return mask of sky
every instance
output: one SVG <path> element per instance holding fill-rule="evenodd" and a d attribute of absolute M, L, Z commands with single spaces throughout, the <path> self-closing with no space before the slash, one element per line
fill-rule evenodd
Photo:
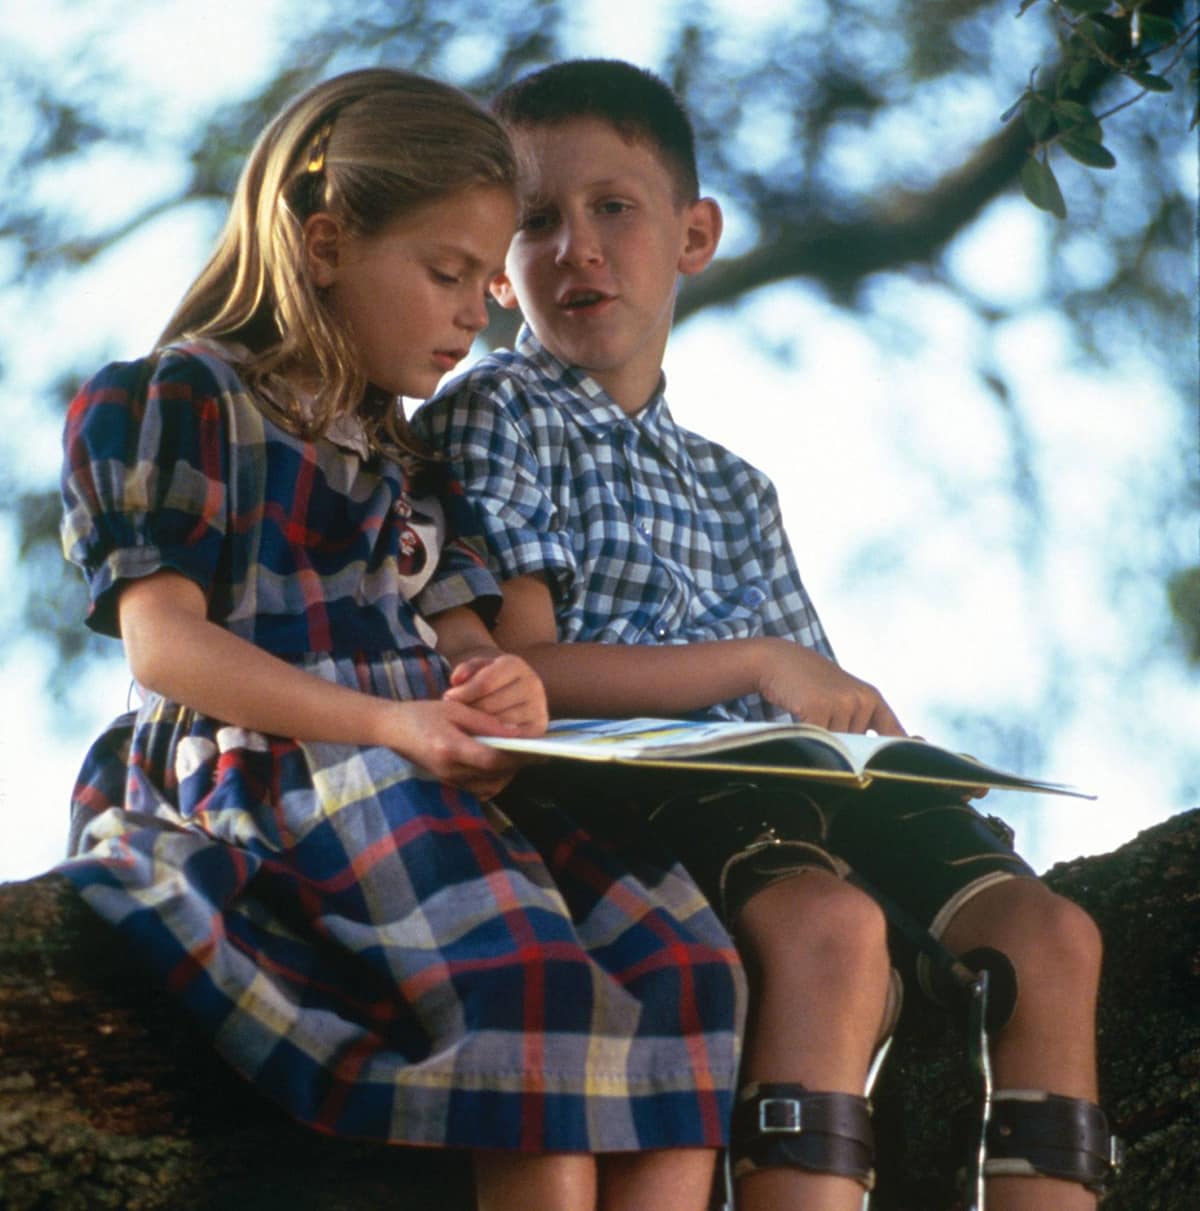
<path fill-rule="evenodd" d="M 1038 870 L 1062 859 L 1110 850 L 1149 824 L 1198 803 L 1181 799 L 1171 752 L 1192 747 L 1200 712 L 1195 673 L 1179 662 L 1156 662 L 1134 686 L 1124 682 L 1115 654 L 1153 634 L 1162 582 L 1136 574 L 1115 593 L 1103 555 L 1106 535 L 1153 525 L 1153 518 L 1130 514 L 1130 484 L 1177 472 L 1176 454 L 1196 441 L 1161 371 L 1133 348 L 1102 376 L 1079 365 L 1062 318 L 1035 308 L 997 329 L 986 329 L 941 285 L 896 274 L 875 282 L 871 322 L 835 311 L 802 284 L 761 290 L 728 313 L 698 316 L 678 329 L 667 356 L 668 395 L 678 420 L 729 445 L 774 477 L 802 571 L 843 665 L 880 687 L 909 730 L 953 747 L 975 716 L 1018 719 L 1051 700 L 1063 726 L 1027 774 L 1080 784 L 1100 795 L 1092 802 L 993 792 L 986 806 L 1017 825 L 1018 845 Z M 62 340 L 102 358 L 143 353 L 196 269 L 205 248 L 206 216 L 182 211 L 152 224 L 69 283 L 0 319 L 9 397 L 31 396 L 54 371 Z M 0 663 L 5 708 L 0 744 L 0 880 L 30 877 L 52 865 L 63 852 L 69 791 L 88 739 L 124 707 L 131 690 L 118 647 L 72 690 L 73 729 L 41 688 L 48 653 L 29 640 L 10 648 Z M 193 108 L 247 91 L 266 68 L 284 3 L 224 0 L 203 6 L 157 5 L 142 19 L 104 3 L 71 10 L 76 42 L 105 38 L 104 54 L 162 98 L 155 122 L 161 140 L 188 124 Z M 999 200 L 947 253 L 959 287 L 1002 306 L 1037 300 L 1048 219 L 1016 196 Z M 1035 518 L 1013 498 L 1011 432 L 973 369 L 981 353 L 1007 368 L 1036 441 L 1040 512 Z M 60 454 L 58 420 L 31 414 L 0 435 L 0 486 L 16 486 L 56 477 Z M 658 32 L 655 21 L 579 21 L 580 49 L 653 63 Z M 31 58 L 57 63 L 56 20 L 0 0 L 0 36 L 24 38 Z M 125 193 L 158 186 L 153 172 L 126 163 L 110 165 Z M 82 196 L 95 216 L 104 206 L 103 164 L 90 166 Z M 1175 523 L 1153 541 L 1195 554 L 1195 527 Z M 221 73 L 178 71 L 181 27 L 191 61 L 219 54 Z M 14 533 L 0 529 L 0 568 L 17 572 Z M 1047 669 L 1066 660 L 1066 695 Z M 1171 167 L 1196 179 L 1195 162 Z"/>

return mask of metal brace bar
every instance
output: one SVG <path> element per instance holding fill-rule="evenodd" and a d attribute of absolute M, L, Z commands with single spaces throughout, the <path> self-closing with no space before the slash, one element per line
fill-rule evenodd
<path fill-rule="evenodd" d="M 978 1078 L 980 1097 L 980 1112 L 978 1137 L 969 1159 L 964 1186 L 965 1211 L 985 1211 L 984 1164 L 986 1157 L 986 1143 L 993 1098 L 993 1082 L 987 1025 L 988 991 L 988 972 L 984 968 L 967 988 L 967 1048 L 969 1058 Z"/>

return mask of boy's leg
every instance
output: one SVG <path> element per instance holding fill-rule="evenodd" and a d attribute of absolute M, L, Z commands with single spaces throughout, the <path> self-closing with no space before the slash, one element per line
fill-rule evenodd
<path fill-rule="evenodd" d="M 793 784 L 769 789 L 742 782 L 716 786 L 711 782 L 665 799 L 650 815 L 651 828 L 681 859 L 730 925 L 749 977 L 751 994 L 738 1105 L 734 1115 L 731 1151 L 738 1211 L 858 1211 L 871 1176 L 873 1153 L 865 1086 L 872 1055 L 886 1029 L 891 985 L 886 923 L 876 903 L 841 877 L 845 869 L 823 849 L 824 819 L 818 804 Z"/>
<path fill-rule="evenodd" d="M 733 920 L 733 931 L 746 965 L 751 987 L 750 1010 L 742 1068 L 742 1099 L 757 1086 L 771 1093 L 788 1093 L 788 1085 L 812 1094 L 842 1094 L 846 1111 L 861 1101 L 873 1052 L 884 1026 L 890 974 L 885 922 L 875 903 L 828 870 L 812 869 L 771 884 L 748 899 Z M 774 1162 L 747 1169 L 747 1160 L 768 1160 L 760 1151 L 766 1141 L 752 1115 L 735 1118 L 733 1157 L 738 1211 L 857 1211 L 863 1201 L 861 1178 L 822 1170 L 826 1164 L 837 1165 L 837 1154 L 808 1156 L 812 1169 Z M 872 1165 L 870 1150 L 850 1144 L 852 1163 Z M 800 1119 L 819 1100 L 798 1097 Z M 865 1104 L 860 1110 L 870 1132 Z"/>
<path fill-rule="evenodd" d="M 1013 965 L 1017 992 L 1010 1017 L 991 1031 L 994 1104 L 986 1164 L 988 1211 L 1081 1211 L 1095 1207 L 1096 1195 L 1086 1186 L 1100 1175 L 1108 1128 L 1096 1103 L 1095 1020 L 1101 949 L 1098 930 L 1082 908 L 1052 893 L 1011 849 L 1011 834 L 967 804 L 912 791 L 882 789 L 859 800 L 846 800 L 833 819 L 834 844 L 868 882 L 909 912 L 953 953 L 964 954 L 981 947 L 996 949 Z"/>
<path fill-rule="evenodd" d="M 995 1089 L 1002 1099 L 1005 1091 L 1041 1091 L 1096 1104 L 1098 1097 L 1095 1048 L 1095 1018 L 1101 959 L 1099 930 L 1083 910 L 1032 878 L 1013 878 L 986 889 L 966 903 L 951 919 L 941 938 L 950 950 L 961 954 L 983 945 L 1003 952 L 1016 969 L 1018 994 L 1011 1018 L 993 1037 L 992 1062 Z M 1051 1177 L 989 1176 L 987 1187 L 989 1211 L 1086 1211 L 1096 1205 L 1097 1196 L 1082 1185 Z"/>

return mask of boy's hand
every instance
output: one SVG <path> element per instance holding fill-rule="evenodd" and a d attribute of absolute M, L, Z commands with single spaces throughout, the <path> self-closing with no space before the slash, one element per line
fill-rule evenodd
<path fill-rule="evenodd" d="M 541 680 L 525 660 L 511 654 L 495 652 L 469 656 L 454 667 L 451 674 L 451 687 L 443 696 L 445 701 L 459 703 L 487 713 L 494 718 L 515 728 L 519 736 L 538 736 L 544 733 L 548 722 L 548 712 L 545 692 Z"/>
<path fill-rule="evenodd" d="M 823 656 L 789 640 L 779 639 L 767 644 L 758 681 L 758 690 L 767 701 L 788 711 L 802 721 L 843 733 L 862 733 L 873 731 L 881 735 L 902 736 L 906 734 L 897 717 L 875 687 L 851 675 Z"/>

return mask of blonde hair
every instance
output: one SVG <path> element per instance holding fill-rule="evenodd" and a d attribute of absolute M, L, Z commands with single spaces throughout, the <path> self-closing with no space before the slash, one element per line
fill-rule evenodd
<path fill-rule="evenodd" d="M 497 121 L 460 90 L 413 73 L 385 67 L 350 72 L 320 83 L 293 101 L 265 128 L 246 161 L 216 248 L 162 332 L 156 348 L 184 338 L 210 338 L 244 347 L 250 353 L 238 366 L 261 406 L 291 431 L 310 437 L 324 432 L 336 415 L 361 413 L 372 445 L 402 459 L 425 457 L 392 398 L 372 397 L 356 349 L 305 270 L 303 224 L 314 212 L 328 212 L 355 234 L 370 237 L 407 210 L 473 185 L 513 186 L 516 171 L 509 140 Z M 320 386 L 315 400 L 303 407 L 292 391 L 278 390 L 278 372 L 297 366 L 314 369 Z"/>

